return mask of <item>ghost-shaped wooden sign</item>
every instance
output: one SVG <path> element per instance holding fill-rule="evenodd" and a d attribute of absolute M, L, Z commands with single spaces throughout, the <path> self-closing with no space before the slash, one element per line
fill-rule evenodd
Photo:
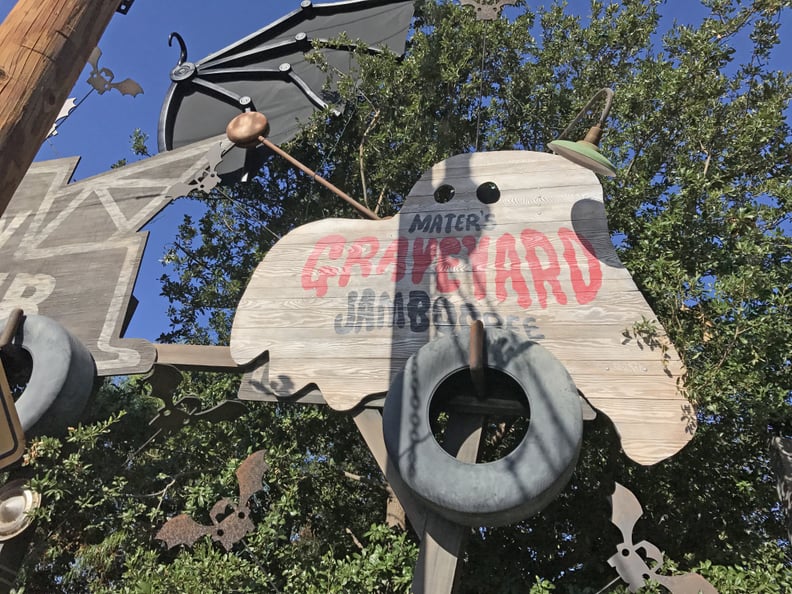
<path fill-rule="evenodd" d="M 384 394 L 410 355 L 436 337 L 452 334 L 480 319 L 486 327 L 504 328 L 525 340 L 538 341 L 565 365 L 582 396 L 614 422 L 626 454 L 638 463 L 651 464 L 673 455 L 691 439 L 696 426 L 693 408 L 681 391 L 683 368 L 678 355 L 611 244 L 600 184 L 595 174 L 556 155 L 524 151 L 460 154 L 434 166 L 413 186 L 399 215 L 380 221 L 327 219 L 301 226 L 278 242 L 256 269 L 236 311 L 231 338 L 231 355 L 238 364 L 247 364 L 266 350 L 270 359 L 257 380 L 258 390 L 283 397 L 315 385 L 331 408 L 348 411 L 374 395 Z M 639 330 L 651 324 L 649 336 Z"/>

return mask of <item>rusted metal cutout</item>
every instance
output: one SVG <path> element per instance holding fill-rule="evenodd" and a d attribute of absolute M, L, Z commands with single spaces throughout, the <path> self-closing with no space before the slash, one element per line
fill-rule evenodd
<path fill-rule="evenodd" d="M 789 537 L 792 539 L 792 440 L 788 437 L 775 436 L 770 441 L 770 449 L 772 465 L 775 475 L 776 475 L 778 496 L 786 515 L 786 525 Z"/>
<path fill-rule="evenodd" d="M 614 493 L 610 498 L 612 506 L 611 522 L 620 530 L 623 540 L 617 547 L 617 553 L 608 559 L 608 563 L 617 570 L 619 575 L 629 586 L 630 592 L 636 592 L 650 580 L 659 583 L 674 594 L 717 594 L 717 590 L 704 578 L 698 574 L 691 573 L 675 576 L 666 576 L 659 573 L 663 565 L 663 553 L 653 544 L 645 540 L 633 544 L 633 530 L 642 513 L 642 508 L 634 494 L 625 487 L 616 482 Z M 652 567 L 648 564 L 650 560 L 654 562 Z"/>
<path fill-rule="evenodd" d="M 214 541 L 218 542 L 228 551 L 248 533 L 254 530 L 255 526 L 249 516 L 248 503 L 253 494 L 262 489 L 262 479 L 269 466 L 265 462 L 263 451 L 256 451 L 240 464 L 236 472 L 239 486 L 239 498 L 238 503 L 226 498 L 219 500 L 212 508 L 210 512 L 211 525 L 200 525 L 186 514 L 181 514 L 167 521 L 158 532 L 154 538 L 164 541 L 168 549 L 180 544 L 191 546 L 202 536 L 209 535 Z"/>

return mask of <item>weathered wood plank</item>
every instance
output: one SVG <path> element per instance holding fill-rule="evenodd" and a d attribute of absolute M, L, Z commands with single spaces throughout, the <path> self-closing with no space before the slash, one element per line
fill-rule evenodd
<path fill-rule="evenodd" d="M 229 347 L 221 346 L 192 345 L 188 344 L 173 344 L 155 343 L 158 364 L 171 365 L 182 370 L 241 371 L 245 368 L 238 365 L 231 357 Z"/>
<path fill-rule="evenodd" d="M 544 337 L 535 340 L 554 353 L 565 353 L 569 358 L 566 368 L 574 375 L 591 370 L 590 375 L 597 373 L 604 377 L 616 373 L 632 373 L 638 375 L 668 375 L 668 370 L 675 376 L 680 374 L 680 360 L 665 357 L 661 350 L 641 349 L 633 343 L 621 344 L 621 334 L 616 331 L 609 337 L 600 337 L 586 341 L 582 339 L 563 339 Z M 372 366 L 394 359 L 399 361 L 398 366 L 426 342 L 422 337 L 404 338 L 388 343 L 387 336 L 381 333 L 377 335 L 367 334 L 357 335 L 354 340 L 325 343 L 310 342 L 314 328 L 293 333 L 292 342 L 280 348 L 278 360 L 293 364 L 301 359 L 318 359 L 317 366 L 323 368 L 336 359 L 340 365 L 359 365 Z M 340 357 L 334 353 L 334 349 L 348 347 L 350 343 L 359 346 L 359 350 L 350 350 L 348 357 Z M 607 359 L 603 352 L 618 353 L 619 360 Z M 269 335 L 281 337 L 280 333 Z"/>
<path fill-rule="evenodd" d="M 412 588 L 413 594 L 449 594 L 454 591 L 459 563 L 459 558 L 463 551 L 465 538 L 470 533 L 470 528 L 453 523 L 433 512 L 429 512 L 424 527 L 424 535 L 414 573 Z M 481 438 L 483 418 L 476 415 L 452 414 L 448 420 L 443 448 L 451 455 L 463 462 L 476 463 Z"/>
<path fill-rule="evenodd" d="M 411 491 L 404 483 L 400 475 L 388 457 L 382 429 L 382 418 L 379 410 L 362 408 L 353 412 L 352 416 L 354 421 L 379 467 L 404 510 L 419 537 L 423 539 L 423 529 L 428 511 L 423 504 L 416 499 Z"/>
<path fill-rule="evenodd" d="M 348 313 L 353 305 L 352 313 L 373 311 L 375 319 L 382 317 L 384 323 L 392 324 L 395 316 L 398 322 L 400 312 L 406 319 L 408 312 L 404 309 L 412 307 L 417 311 L 435 312 L 452 304 L 455 314 L 476 319 L 489 310 L 500 315 L 501 303 L 495 295 L 477 300 L 472 291 L 464 291 L 462 286 L 453 293 L 429 295 L 428 291 L 397 291 L 397 295 L 386 290 L 350 290 L 346 295 L 321 297 L 293 295 L 294 287 L 286 287 L 279 296 L 280 312 L 266 307 L 266 301 L 254 292 L 247 292 L 239 304 L 247 313 L 235 328 L 249 328 L 284 327 L 296 315 L 300 315 L 300 326 L 310 326 L 312 317 L 319 320 L 333 319 L 338 313 Z M 579 297 L 592 299 L 587 303 L 581 304 L 569 299 L 562 305 L 549 293 L 543 308 L 540 303 L 509 309 L 507 316 L 514 312 L 521 317 L 540 317 L 552 322 L 577 321 L 585 320 L 593 324 L 611 324 L 615 322 L 629 324 L 628 328 L 643 320 L 635 317 L 635 308 L 645 300 L 638 290 L 616 292 L 606 304 L 596 299 L 597 293 L 579 292 Z"/>
<path fill-rule="evenodd" d="M 508 219 L 495 220 L 489 208 L 485 211 L 486 223 L 481 211 L 471 214 L 470 209 L 460 206 L 455 209 L 450 206 L 450 202 L 438 214 L 426 213 L 401 214 L 398 226 L 393 226 L 393 219 L 378 221 L 373 229 L 376 233 L 359 237 L 372 238 L 380 249 L 380 255 L 396 239 L 409 238 L 411 247 L 416 239 L 427 240 L 441 236 L 461 239 L 470 236 L 480 239 L 484 232 L 491 237 L 498 238 L 504 234 L 515 231 L 514 222 Z M 575 206 L 579 211 L 574 222 L 570 221 L 569 205 L 554 204 L 531 212 L 532 220 L 524 221 L 523 227 L 516 230 L 535 230 L 545 234 L 550 241 L 559 246 L 558 228 L 569 228 L 597 241 L 610 242 L 608 230 L 600 218 L 605 215 L 603 203 L 583 200 L 584 206 Z M 352 219 L 330 219 L 322 219 L 323 226 L 312 223 L 302 226 L 300 234 L 286 244 L 273 246 L 280 259 L 296 249 L 298 258 L 301 252 L 300 248 L 306 246 L 312 248 L 321 239 L 328 250 L 351 245 L 349 238 L 360 233 L 360 221 Z M 620 261 L 613 260 L 614 266 L 622 268 Z"/>

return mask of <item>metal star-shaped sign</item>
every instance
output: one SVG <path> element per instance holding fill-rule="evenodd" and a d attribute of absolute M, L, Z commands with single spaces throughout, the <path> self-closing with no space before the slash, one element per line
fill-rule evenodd
<path fill-rule="evenodd" d="M 140 229 L 175 197 L 171 189 L 180 184 L 191 184 L 207 171 L 207 152 L 218 140 L 196 144 L 116 169 L 76 183 L 68 184 L 79 158 L 68 158 L 32 164 L 0 222 L 0 321 L 15 307 L 22 308 L 26 314 L 40 314 L 52 317 L 69 329 L 92 353 L 100 376 L 142 373 L 150 369 L 155 358 L 155 347 L 147 341 L 121 338 L 131 313 L 132 292 L 147 237 Z"/>

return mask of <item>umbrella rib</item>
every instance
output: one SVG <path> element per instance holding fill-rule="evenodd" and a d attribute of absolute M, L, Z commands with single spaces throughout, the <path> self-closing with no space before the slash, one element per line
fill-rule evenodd
<path fill-rule="evenodd" d="M 323 101 L 309 86 L 304 80 L 292 71 L 290 70 L 287 74 L 294 84 L 303 91 L 303 92 L 315 105 L 321 109 L 327 108 L 328 104 Z"/>
<path fill-rule="evenodd" d="M 191 80 L 192 84 L 202 87 L 217 95 L 222 99 L 231 103 L 236 107 L 242 107 L 241 96 L 219 85 L 197 78 Z"/>
<path fill-rule="evenodd" d="M 216 68 L 223 65 L 253 58 L 264 59 L 270 58 L 270 54 L 278 55 L 295 53 L 299 51 L 304 53 L 313 48 L 313 42 L 320 43 L 323 47 L 331 49 L 352 52 L 360 47 L 353 43 L 334 42 L 329 39 L 304 37 L 300 39 L 292 39 L 256 48 L 225 57 L 199 63 L 201 70 Z M 365 50 L 370 54 L 374 55 L 384 53 L 380 48 L 369 45 Z"/>
<path fill-rule="evenodd" d="M 203 68 L 199 69 L 197 79 L 202 79 L 208 77 L 235 75 L 258 75 L 263 79 L 282 79 L 286 77 L 285 73 L 279 69 L 269 68 L 263 68 L 255 67 L 243 67 L 213 68 L 209 69 Z"/>
<path fill-rule="evenodd" d="M 206 70 L 202 69 L 199 74 L 203 77 L 210 76 L 247 75 L 259 75 L 263 80 L 275 78 L 289 80 L 297 86 L 315 106 L 322 110 L 329 106 L 320 96 L 315 93 L 305 81 L 291 70 L 286 71 L 258 68 L 226 68 L 224 69 L 214 69 Z M 196 78 L 192 82 L 197 83 L 201 81 L 207 86 L 217 87 L 218 86 Z"/>
<path fill-rule="evenodd" d="M 201 69 L 212 68 L 226 64 L 235 62 L 249 58 L 258 58 L 262 57 L 266 58 L 268 54 L 289 53 L 294 53 L 297 46 L 305 45 L 305 41 L 300 41 L 293 39 L 288 40 L 256 48 L 238 53 L 230 56 L 222 57 L 208 61 L 202 62 L 200 64 Z M 308 49 L 310 49 L 310 42 L 308 42 Z"/>

